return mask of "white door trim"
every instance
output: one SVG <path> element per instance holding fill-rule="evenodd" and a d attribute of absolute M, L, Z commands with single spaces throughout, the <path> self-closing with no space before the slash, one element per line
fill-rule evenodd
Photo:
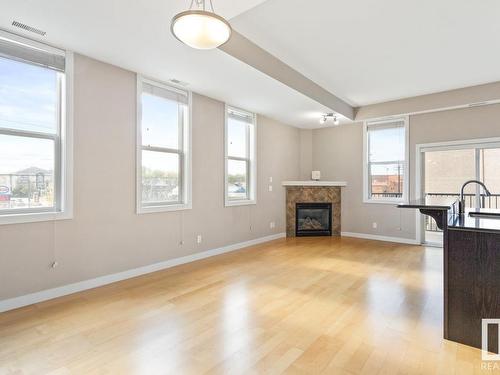
<path fill-rule="evenodd" d="M 415 198 L 418 199 L 422 196 L 422 184 L 424 181 L 424 165 L 422 161 L 423 153 L 429 151 L 441 151 L 467 149 L 496 148 L 500 148 L 500 137 L 493 137 L 489 138 L 482 138 L 462 140 L 435 142 L 432 143 L 416 144 L 415 162 Z M 416 218 L 416 239 L 421 241 L 423 245 L 425 241 L 423 228 L 424 218 L 417 209 Z M 432 246 L 436 244 L 428 244 Z"/>

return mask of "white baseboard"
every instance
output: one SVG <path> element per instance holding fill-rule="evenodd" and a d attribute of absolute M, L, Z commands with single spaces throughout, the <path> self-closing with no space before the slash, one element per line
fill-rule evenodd
<path fill-rule="evenodd" d="M 369 234 L 362 233 L 346 232 L 341 232 L 341 236 L 347 237 L 351 237 L 365 239 L 375 240 L 380 241 L 400 243 L 414 245 L 419 245 L 422 244 L 418 241 L 414 239 L 408 239 L 396 237 L 385 236 Z"/>
<path fill-rule="evenodd" d="M 117 273 L 103 276 L 59 287 L 0 301 L 0 312 L 4 312 L 10 310 L 33 304 L 90 289 L 131 278 L 169 268 L 225 253 L 277 239 L 285 237 L 286 233 L 280 233 L 230 245 L 202 252 L 149 265 Z"/>

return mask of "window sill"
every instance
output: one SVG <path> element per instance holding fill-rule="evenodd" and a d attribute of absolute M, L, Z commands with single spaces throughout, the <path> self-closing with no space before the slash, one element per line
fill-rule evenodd
<path fill-rule="evenodd" d="M 252 200 L 226 200 L 225 203 L 225 207 L 239 206 L 252 205 L 256 205 L 256 200 L 254 199 Z"/>
<path fill-rule="evenodd" d="M 40 222 L 60 220 L 68 220 L 74 218 L 70 212 L 40 212 L 38 213 L 22 213 L 16 214 L 0 215 L 0 225 L 18 224 Z"/>
<path fill-rule="evenodd" d="M 190 203 L 188 204 L 177 204 L 158 206 L 154 206 L 138 207 L 137 210 L 137 214 L 145 214 L 152 213 L 167 212 L 176 211 L 187 210 L 192 209 L 192 205 Z"/>

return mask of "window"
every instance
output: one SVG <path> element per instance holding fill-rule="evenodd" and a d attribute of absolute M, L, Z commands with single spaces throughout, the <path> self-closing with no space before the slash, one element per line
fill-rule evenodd
<path fill-rule="evenodd" d="M 72 214 L 71 189 L 71 134 L 68 103 L 71 56 L 63 51 L 23 38 L 0 31 L 0 223 L 5 224 L 70 218 Z"/>
<path fill-rule="evenodd" d="M 364 124 L 364 201 L 368 203 L 390 203 L 406 201 L 408 196 L 408 118 L 403 118 L 389 119 L 380 121 L 368 122 Z"/>
<path fill-rule="evenodd" d="M 137 141 L 137 213 L 168 211 L 191 208 L 191 141 L 189 112 L 190 104 L 190 96 L 188 92 L 140 77 L 138 77 L 138 118 Z"/>
<path fill-rule="evenodd" d="M 226 106 L 225 145 L 225 205 L 228 206 L 250 204 L 256 204 L 256 199 L 256 124 L 255 115 L 242 110 Z"/>
<path fill-rule="evenodd" d="M 484 182 L 492 195 L 486 195 L 484 189 L 477 184 L 468 184 L 464 191 L 464 198 L 466 207 L 481 207 L 489 209 L 500 209 L 500 179 L 498 172 L 500 165 L 500 138 L 487 138 L 456 141 L 451 141 L 417 145 L 416 170 L 416 196 L 424 199 L 428 204 L 442 204 L 458 198 L 463 183 L 469 180 L 478 180 Z M 421 234 L 425 243 L 441 245 L 443 240 L 442 232 L 436 225 L 436 221 L 426 215 L 417 227 Z"/>

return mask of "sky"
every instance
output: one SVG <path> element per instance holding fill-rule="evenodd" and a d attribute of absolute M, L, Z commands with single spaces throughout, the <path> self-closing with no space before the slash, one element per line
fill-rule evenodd
<path fill-rule="evenodd" d="M 142 120 L 141 124 L 142 144 L 146 146 L 176 149 L 180 149 L 179 140 L 179 103 L 146 93 L 142 93 Z M 179 167 L 178 155 L 174 154 L 168 154 L 161 152 L 143 151 L 142 156 L 142 163 L 144 167 L 153 170 L 178 173 Z"/>
<path fill-rule="evenodd" d="M 0 128 L 5 127 L 20 130 L 27 130 L 48 133 L 57 133 L 57 72 L 32 65 L 6 59 L 0 57 Z M 11 173 L 33 166 L 48 170 L 53 170 L 54 158 L 52 141 L 31 139 L 23 137 L 15 137 L 2 135 L 0 139 L 0 174 Z"/>
<path fill-rule="evenodd" d="M 381 127 L 379 128 L 371 128 L 369 134 L 370 162 L 393 161 L 404 161 L 405 155 L 405 132 L 404 127 L 390 128 Z M 395 164 L 376 165 L 372 165 L 371 175 L 391 175 L 398 174 L 398 166 L 399 168 L 399 173 L 403 174 L 403 163 L 393 163 Z"/>
<path fill-rule="evenodd" d="M 143 92 L 142 97 L 142 144 L 148 146 L 161 147 L 175 149 L 179 148 L 179 106 L 177 102 L 149 94 Z"/>
<path fill-rule="evenodd" d="M 228 142 L 229 140 L 228 149 L 228 156 L 241 157 L 246 157 L 247 153 L 246 134 L 248 123 L 240 121 L 229 117 L 228 126 Z"/>
<path fill-rule="evenodd" d="M 248 123 L 231 118 L 228 118 L 228 156 L 239 157 L 247 157 L 248 152 L 247 148 L 246 135 Z M 228 175 L 246 175 L 246 161 L 228 160 Z"/>
<path fill-rule="evenodd" d="M 405 154 L 405 131 L 404 127 L 398 127 L 396 128 L 379 128 L 381 129 L 374 128 L 370 129 L 369 135 L 370 151 L 370 162 L 387 161 L 393 161 L 404 160 Z"/>

